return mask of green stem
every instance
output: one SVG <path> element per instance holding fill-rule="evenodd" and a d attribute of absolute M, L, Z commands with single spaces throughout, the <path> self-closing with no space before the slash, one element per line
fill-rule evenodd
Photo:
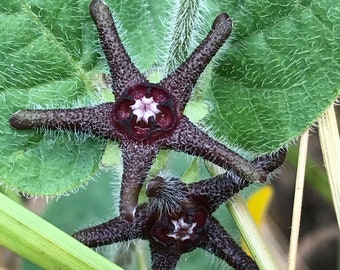
<path fill-rule="evenodd" d="M 227 201 L 226 205 L 231 215 L 235 221 L 239 230 L 251 253 L 253 257 L 260 269 L 271 269 L 275 270 L 280 268 L 279 267 L 275 260 L 266 243 L 263 236 L 260 231 L 258 227 L 252 217 L 249 211 L 246 201 L 238 194 L 236 194 Z M 208 164 L 207 168 L 211 175 L 214 176 L 222 173 L 221 169 L 214 165 Z"/>
<path fill-rule="evenodd" d="M 189 52 L 190 45 L 192 44 L 194 27 L 197 27 L 196 22 L 196 18 L 198 14 L 199 4 L 198 0 L 187 1 L 189 0 L 180 0 L 179 6 L 178 6 L 176 18 L 174 24 L 174 29 L 172 33 L 172 37 L 166 67 L 166 73 L 169 73 L 176 69 L 186 58 L 188 56 Z"/>
<path fill-rule="evenodd" d="M 340 170 L 339 166 L 340 162 L 340 145 L 339 130 L 337 124 L 336 117 L 333 105 L 326 110 L 324 114 L 319 121 L 319 131 L 321 147 L 325 164 L 326 170 L 328 175 L 335 212 L 339 228 L 340 228 L 340 183 L 339 178 Z"/>
<path fill-rule="evenodd" d="M 59 229 L 7 197 L 0 192 L 0 245 L 5 247 L 45 269 L 111 269 L 118 270 L 122 268 L 115 265 L 103 257 L 79 242 Z"/>
<path fill-rule="evenodd" d="M 232 216 L 236 223 L 248 247 L 251 252 L 253 257 L 260 269 L 270 269 L 274 270 L 279 268 L 266 243 L 262 235 L 254 221 L 249 211 L 246 202 L 239 194 L 235 194 L 227 203 L 227 207 Z"/>

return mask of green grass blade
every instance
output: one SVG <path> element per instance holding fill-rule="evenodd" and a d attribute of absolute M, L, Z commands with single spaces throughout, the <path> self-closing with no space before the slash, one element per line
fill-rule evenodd
<path fill-rule="evenodd" d="M 325 113 L 319 122 L 319 127 L 320 141 L 324 160 L 327 173 L 329 178 L 335 211 L 339 227 L 340 229 L 340 183 L 339 179 L 340 169 L 339 165 L 340 163 L 340 145 L 339 132 L 333 106 L 331 106 Z"/>
<path fill-rule="evenodd" d="M 296 264 L 298 244 L 299 234 L 300 228 L 301 214 L 303 195 L 304 184 L 306 163 L 307 156 L 308 142 L 309 133 L 308 130 L 301 136 L 300 142 L 299 155 L 298 166 L 297 170 L 295 191 L 294 200 L 294 204 L 292 222 L 292 227 L 290 239 L 289 253 L 288 262 L 288 269 L 292 270 L 296 269 Z"/>
<path fill-rule="evenodd" d="M 248 247 L 251 252 L 254 259 L 258 265 L 260 269 L 269 269 L 274 270 L 279 268 L 270 251 L 265 241 L 253 219 L 248 209 L 245 201 L 240 195 L 236 194 L 227 202 L 227 207 L 234 219 Z"/>
<path fill-rule="evenodd" d="M 4 194 L 0 193 L 0 244 L 25 258 L 46 269 L 80 269 L 84 270 L 91 269 L 110 269 L 117 270 L 122 268 L 115 265 L 97 253 L 83 245 L 79 242 L 59 229 L 15 202 L 8 198 Z"/>

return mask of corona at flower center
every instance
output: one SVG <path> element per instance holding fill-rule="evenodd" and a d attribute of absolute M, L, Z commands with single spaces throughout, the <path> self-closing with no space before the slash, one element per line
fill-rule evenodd
<path fill-rule="evenodd" d="M 133 114 L 137 116 L 137 118 L 136 122 L 143 121 L 147 124 L 150 117 L 156 118 L 156 114 L 157 114 L 161 111 L 157 108 L 158 104 L 158 103 L 154 101 L 153 97 L 148 98 L 144 96 L 144 97 L 141 98 L 136 100 L 134 104 L 130 106 L 131 109 Z"/>
<path fill-rule="evenodd" d="M 171 237 L 183 241 L 187 239 L 189 239 L 193 232 L 193 230 L 197 224 L 196 222 L 189 224 L 184 221 L 183 217 L 182 217 L 178 220 L 172 220 L 172 222 L 175 227 L 174 231 L 170 233 L 167 234 L 168 237 Z"/>
<path fill-rule="evenodd" d="M 185 202 L 186 206 L 182 206 L 182 210 L 176 213 L 170 214 L 163 212 L 154 223 L 151 230 L 151 234 L 154 240 L 155 240 L 163 246 L 171 247 L 172 249 L 183 253 L 188 252 L 200 246 L 205 237 L 201 237 L 206 234 L 207 222 L 209 213 L 205 207 L 195 205 L 195 202 L 190 200 Z"/>
<path fill-rule="evenodd" d="M 125 90 L 121 95 L 115 104 L 112 115 L 112 123 L 122 135 L 125 138 L 134 140 L 151 142 L 160 138 L 168 136 L 174 129 L 178 121 L 178 115 L 177 106 L 173 99 L 173 97 L 165 90 L 156 85 L 148 83 L 144 83 L 135 85 Z"/>

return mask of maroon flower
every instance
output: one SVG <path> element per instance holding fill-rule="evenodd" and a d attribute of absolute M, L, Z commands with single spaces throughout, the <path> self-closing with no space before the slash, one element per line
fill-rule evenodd
<path fill-rule="evenodd" d="M 92 107 L 71 109 L 35 110 L 25 110 L 19 111 L 12 115 L 10 121 L 11 126 L 17 129 L 23 129 L 39 128 L 78 131 L 119 142 L 122 152 L 124 169 L 120 200 L 120 210 L 121 216 L 128 220 L 132 221 L 140 189 L 145 179 L 153 161 L 160 149 L 171 149 L 202 157 L 228 170 L 232 170 L 245 179 L 251 181 L 266 181 L 266 172 L 258 166 L 250 163 L 234 152 L 210 137 L 191 122 L 183 113 L 193 88 L 202 72 L 230 34 L 232 27 L 232 21 L 226 13 L 222 13 L 216 18 L 208 35 L 187 59 L 172 73 L 156 84 L 149 83 L 143 74 L 135 67 L 123 46 L 119 37 L 108 6 L 101 0 L 93 0 L 90 5 L 90 13 L 97 27 L 104 52 L 110 69 L 113 92 L 116 102 L 106 103 Z"/>
<path fill-rule="evenodd" d="M 258 268 L 254 261 L 246 254 L 242 250 L 212 215 L 215 210 L 229 198 L 251 183 L 232 173 L 228 172 L 220 176 L 187 185 L 183 183 L 178 179 L 165 179 L 158 176 L 147 184 L 147 194 L 149 198 L 149 202 L 139 205 L 136 209 L 134 222 L 129 222 L 121 217 L 117 217 L 102 224 L 77 232 L 73 236 L 81 242 L 90 247 L 96 247 L 138 238 L 149 240 L 152 258 L 152 269 L 170 270 L 174 269 L 181 255 L 197 248 L 202 248 L 224 260 L 230 265 L 237 269 L 251 270 Z M 282 164 L 287 151 L 283 150 L 272 156 L 264 156 L 255 160 L 253 164 L 259 164 L 268 174 Z"/>

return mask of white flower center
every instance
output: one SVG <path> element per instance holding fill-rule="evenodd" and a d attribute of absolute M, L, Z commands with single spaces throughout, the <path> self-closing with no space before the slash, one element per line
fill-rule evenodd
<path fill-rule="evenodd" d="M 129 107 L 132 109 L 132 113 L 137 116 L 137 122 L 142 121 L 143 121 L 147 124 L 150 117 L 154 117 L 155 118 L 157 113 L 161 111 L 157 108 L 158 104 L 158 103 L 154 101 L 153 97 L 148 98 L 144 97 L 136 100 L 134 104 Z"/>
<path fill-rule="evenodd" d="M 187 239 L 190 239 L 190 236 L 193 232 L 194 227 L 198 224 L 196 222 L 191 224 L 186 223 L 183 218 L 182 216 L 179 220 L 172 220 L 173 225 L 174 223 L 175 228 L 173 232 L 167 234 L 168 237 L 172 237 L 176 239 L 181 239 L 179 240 L 183 241 Z"/>

